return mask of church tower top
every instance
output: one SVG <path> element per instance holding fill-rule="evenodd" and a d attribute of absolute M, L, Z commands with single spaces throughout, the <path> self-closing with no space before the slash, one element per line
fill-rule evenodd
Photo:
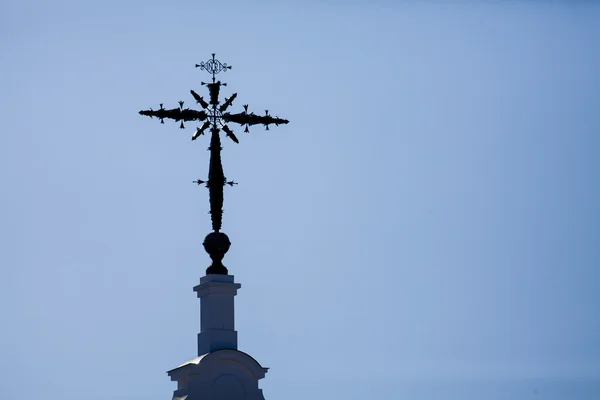
<path fill-rule="evenodd" d="M 212 231 L 205 237 L 203 245 L 213 262 L 194 290 L 200 300 L 200 328 L 197 357 L 168 372 L 172 380 L 177 382 L 177 388 L 174 393 L 173 400 L 265 400 L 257 381 L 263 378 L 268 369 L 261 366 L 254 358 L 238 350 L 238 340 L 234 322 L 234 299 L 240 286 L 221 261 L 232 244 L 226 234 L 221 231 L 225 185 L 233 186 L 237 183 L 226 179 L 221 160 L 221 131 L 235 143 L 239 143 L 238 138 L 228 124 L 238 124 L 244 127 L 244 132 L 248 132 L 251 125 L 262 124 L 268 129 L 270 125 L 288 124 L 288 120 L 269 115 L 268 111 L 260 116 L 248 111 L 248 106 L 244 104 L 242 112 L 234 113 L 228 111 L 237 96 L 236 92 L 222 102 L 218 99 L 220 90 L 227 85 L 216 79 L 217 74 L 232 69 L 229 65 L 222 63 L 212 53 L 212 58 L 195 66 L 212 74 L 212 82 L 202 84 L 208 87 L 209 96 L 207 100 L 191 89 L 191 94 L 202 110 L 184 108 L 184 101 L 179 101 L 179 108 L 165 109 L 161 103 L 158 110 L 141 110 L 139 114 L 158 118 L 162 124 L 166 118 L 180 123 L 180 128 L 185 129 L 185 123 L 196 121 L 203 123 L 192 136 L 193 141 L 208 131 L 211 135 L 209 148 L 210 154 L 208 178 L 193 181 L 199 185 L 204 184 L 208 188 Z"/>

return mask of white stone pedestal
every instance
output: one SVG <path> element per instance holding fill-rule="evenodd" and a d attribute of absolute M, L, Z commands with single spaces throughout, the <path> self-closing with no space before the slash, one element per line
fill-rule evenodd
<path fill-rule="evenodd" d="M 234 277 L 231 275 L 218 275 L 213 274 L 204 276 L 200 280 L 200 284 L 193 288 L 201 302 L 201 330 L 198 336 L 198 356 L 214 351 L 222 349 L 237 349 L 237 333 L 234 327 L 234 297 L 241 286 L 239 283 L 234 283 Z"/>

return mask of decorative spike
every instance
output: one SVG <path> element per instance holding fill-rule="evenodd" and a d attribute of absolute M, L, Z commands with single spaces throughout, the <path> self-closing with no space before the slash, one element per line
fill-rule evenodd
<path fill-rule="evenodd" d="M 195 91 L 191 90 L 190 91 L 192 95 L 199 104 L 205 109 L 208 107 L 208 103 L 202 98 L 204 97 L 199 96 Z"/>
<path fill-rule="evenodd" d="M 225 102 L 219 107 L 219 111 L 222 112 L 223 112 L 232 104 L 234 100 L 237 96 L 237 93 L 233 93 L 229 98 L 227 98 Z"/>
<path fill-rule="evenodd" d="M 224 132 L 225 132 L 227 137 L 231 138 L 235 143 L 239 143 L 239 141 L 231 129 L 226 125 L 225 124 L 222 128 Z"/>
<path fill-rule="evenodd" d="M 210 121 L 206 121 L 201 128 L 197 128 L 197 129 L 196 133 L 192 136 L 192 140 L 196 140 L 199 136 L 204 134 L 204 132 L 211 124 L 211 122 Z"/>
<path fill-rule="evenodd" d="M 181 122 L 180 127 L 180 129 L 184 129 L 185 127 L 183 122 Z"/>

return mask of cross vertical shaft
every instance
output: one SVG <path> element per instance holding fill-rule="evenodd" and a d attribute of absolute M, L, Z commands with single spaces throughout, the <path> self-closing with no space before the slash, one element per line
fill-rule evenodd
<path fill-rule="evenodd" d="M 214 232 L 220 232 L 222 225 L 222 210 L 224 198 L 224 190 L 225 180 L 221 159 L 221 143 L 219 133 L 219 129 L 211 128 L 210 156 L 208 180 L 207 184 L 209 191 L 210 210 L 212 226 Z"/>

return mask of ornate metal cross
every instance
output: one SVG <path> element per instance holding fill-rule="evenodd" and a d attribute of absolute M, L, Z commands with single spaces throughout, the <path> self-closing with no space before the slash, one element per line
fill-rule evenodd
<path fill-rule="evenodd" d="M 243 105 L 244 111 L 239 113 L 231 113 L 227 111 L 237 96 L 235 92 L 221 104 L 218 98 L 221 86 L 227 85 L 216 80 L 215 75 L 222 71 L 226 71 L 232 67 L 220 62 L 213 53 L 211 59 L 195 66 L 212 74 L 212 83 L 201 82 L 202 85 L 207 85 L 209 92 L 209 102 L 206 101 L 193 90 L 190 91 L 196 101 L 203 109 L 199 111 L 183 107 L 184 102 L 179 100 L 179 108 L 164 109 L 162 103 L 159 110 L 141 110 L 139 114 L 158 118 L 163 124 L 165 118 L 180 122 L 180 128 L 185 129 L 184 122 L 195 121 L 205 121 L 192 136 L 193 141 L 210 128 L 211 138 L 209 150 L 210 156 L 208 180 L 198 180 L 193 182 L 199 185 L 205 183 L 209 191 L 210 211 L 213 231 L 206 236 L 203 244 L 205 249 L 213 261 L 206 271 L 207 274 L 228 274 L 227 268 L 222 264 L 222 259 L 229 248 L 230 244 L 229 238 L 221 231 L 222 223 L 223 189 L 226 184 L 232 186 L 237 183 L 226 180 L 221 161 L 221 144 L 219 132 L 222 130 L 234 143 L 239 143 L 238 138 L 226 123 L 235 123 L 244 126 L 244 132 L 249 132 L 249 125 L 263 124 L 268 131 L 270 124 L 288 124 L 288 120 L 272 116 L 266 111 L 264 116 L 248 113 L 248 105 Z"/>

